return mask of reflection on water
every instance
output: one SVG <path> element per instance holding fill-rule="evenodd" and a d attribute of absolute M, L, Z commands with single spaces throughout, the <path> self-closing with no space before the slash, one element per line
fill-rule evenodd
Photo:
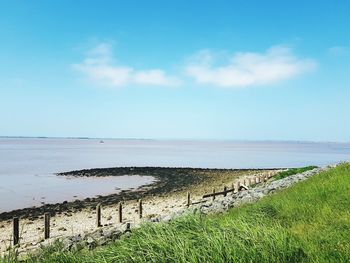
<path fill-rule="evenodd" d="M 350 160 L 350 144 L 340 143 L 272 142 L 198 141 L 168 141 L 146 140 L 116 140 L 104 139 L 102 144 L 100 139 L 36 139 L 0 138 L 0 211 L 36 205 L 67 200 L 79 199 L 116 192 L 115 188 L 125 189 L 151 183 L 153 178 L 137 176 L 129 176 L 105 178 L 79 178 L 69 179 L 55 176 L 54 173 L 80 169 L 103 167 L 132 166 L 194 167 L 213 168 L 261 168 L 284 167 L 298 167 L 308 165 L 324 165 L 344 160 Z"/>

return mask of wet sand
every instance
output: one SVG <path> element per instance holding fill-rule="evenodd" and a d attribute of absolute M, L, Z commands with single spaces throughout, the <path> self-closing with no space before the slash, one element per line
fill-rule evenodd
<path fill-rule="evenodd" d="M 117 204 L 123 200 L 123 217 L 125 222 L 140 223 L 137 214 L 137 200 L 143 198 L 143 213 L 145 218 L 149 218 L 169 214 L 181 209 L 186 205 L 186 192 L 190 191 L 193 201 L 200 200 L 203 194 L 210 193 L 213 187 L 220 191 L 225 186 L 230 186 L 234 183 L 257 175 L 272 174 L 278 173 L 278 169 L 263 170 L 257 169 L 253 170 L 215 169 L 177 168 L 142 167 L 123 167 L 119 168 L 112 168 L 81 170 L 58 174 L 58 176 L 98 176 L 145 175 L 154 177 L 156 181 L 153 184 L 115 194 L 56 204 L 48 204 L 41 207 L 22 209 L 0 214 L 0 251 L 4 252 L 11 245 L 12 223 L 11 219 L 16 216 L 20 218 L 20 241 L 22 250 L 38 247 L 43 240 L 43 216 L 45 212 L 51 212 L 51 240 L 64 236 L 88 233 L 96 229 L 96 205 L 102 203 L 102 225 L 117 224 Z"/>

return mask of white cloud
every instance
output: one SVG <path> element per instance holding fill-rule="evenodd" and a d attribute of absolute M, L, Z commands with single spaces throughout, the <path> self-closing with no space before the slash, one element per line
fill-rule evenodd
<path fill-rule="evenodd" d="M 88 52 L 88 56 L 81 63 L 72 65 L 73 69 L 77 70 L 87 76 L 91 80 L 100 85 L 115 87 L 126 86 L 131 84 L 140 85 L 167 86 L 178 86 L 181 82 L 178 78 L 168 75 L 165 71 L 158 69 L 137 70 L 132 67 L 123 65 L 118 65 L 113 58 L 112 47 L 109 43 L 102 43 L 97 46 Z"/>
<path fill-rule="evenodd" d="M 226 52 L 214 52 L 210 50 L 202 50 L 191 57 L 185 68 L 186 74 L 191 77 L 199 84 L 206 84 L 215 86 L 232 88 L 239 87 L 257 86 L 276 83 L 315 69 L 317 63 L 311 59 L 299 58 L 295 56 L 290 48 L 285 46 L 274 46 L 262 53 L 246 52 L 238 52 L 231 55 Z M 75 70 L 81 73 L 90 80 L 99 85 L 115 87 L 119 87 L 131 85 L 142 86 L 179 86 L 182 82 L 179 76 L 172 76 L 163 70 L 158 68 L 144 69 L 136 69 L 130 66 L 117 63 L 113 55 L 112 46 L 107 43 L 101 43 L 88 52 L 86 58 L 80 63 L 71 65 Z M 334 52 L 340 48 L 335 47 Z"/>
<path fill-rule="evenodd" d="M 243 87 L 269 84 L 274 83 L 291 78 L 308 71 L 312 70 L 317 66 L 316 62 L 310 59 L 302 59 L 295 56 L 290 48 L 283 46 L 273 46 L 264 53 L 242 52 L 235 53 L 234 55 L 226 57 L 226 63 L 215 64 L 218 59 L 218 54 L 208 50 L 199 51 L 196 55 L 192 57 L 185 69 L 187 75 L 194 78 L 197 83 L 202 84 L 209 84 L 224 87 Z"/>

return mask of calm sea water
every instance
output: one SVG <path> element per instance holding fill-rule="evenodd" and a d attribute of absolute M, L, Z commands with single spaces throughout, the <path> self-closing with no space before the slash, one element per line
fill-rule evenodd
<path fill-rule="evenodd" d="M 52 203 L 114 193 L 124 189 L 134 188 L 153 182 L 153 178 L 148 176 L 128 176 L 104 178 L 74 178 L 56 177 L 54 173 L 80 169 L 103 167 L 132 166 L 194 167 L 211 168 L 262 168 L 295 167 L 310 165 L 325 165 L 344 160 L 350 160 L 350 144 L 334 143 L 277 142 L 245 142 L 223 141 L 168 141 L 146 140 L 105 140 L 101 144 L 99 139 L 34 139 L 0 138 L 0 212 L 46 203 Z"/>

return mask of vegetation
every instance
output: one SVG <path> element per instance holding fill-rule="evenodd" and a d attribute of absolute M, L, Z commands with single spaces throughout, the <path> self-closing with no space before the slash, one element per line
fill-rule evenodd
<path fill-rule="evenodd" d="M 350 164 L 345 164 L 329 171 L 324 172 L 281 192 L 265 198 L 259 202 L 231 210 L 225 214 L 206 216 L 189 216 L 181 218 L 169 224 L 147 225 L 133 232 L 130 236 L 105 247 L 101 247 L 93 251 L 61 252 L 59 244 L 45 249 L 37 255 L 32 256 L 26 261 L 31 262 L 350 262 Z"/>
<path fill-rule="evenodd" d="M 316 166 L 306 166 L 308 167 L 296 168 L 291 168 L 287 170 L 280 172 L 275 176 L 274 175 L 274 180 L 278 180 L 295 174 L 302 173 L 309 170 L 312 170 L 318 167 Z"/>

